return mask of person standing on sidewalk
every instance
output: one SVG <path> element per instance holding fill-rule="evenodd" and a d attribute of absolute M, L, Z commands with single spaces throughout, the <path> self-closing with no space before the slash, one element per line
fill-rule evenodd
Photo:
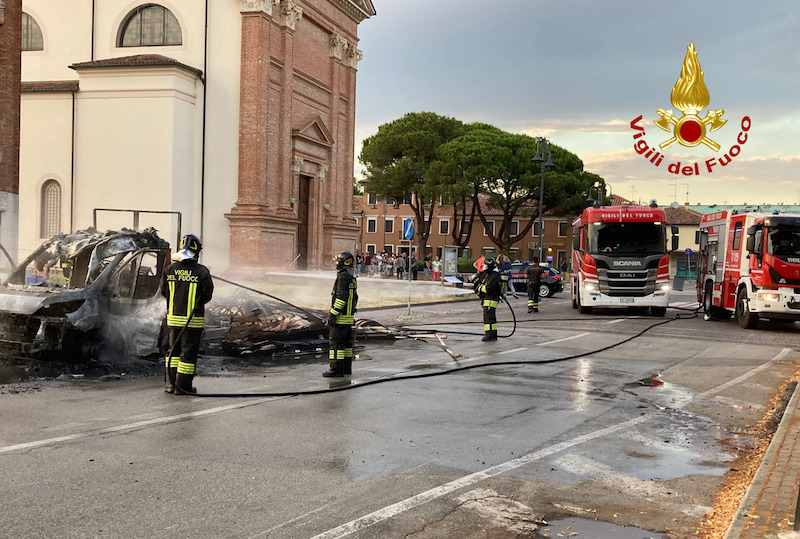
<path fill-rule="evenodd" d="M 354 257 L 350 251 L 342 251 L 336 255 L 337 276 L 331 293 L 332 297 L 328 320 L 329 330 L 329 370 L 323 373 L 323 377 L 341 377 L 352 373 L 352 369 L 354 338 L 354 315 L 356 311 L 358 299 L 357 288 L 357 279 L 354 267 Z"/>
<path fill-rule="evenodd" d="M 538 312 L 540 293 L 541 276 L 544 270 L 539 264 L 539 260 L 538 257 L 534 257 L 531 265 L 529 265 L 526 271 L 527 279 L 528 313 Z"/>

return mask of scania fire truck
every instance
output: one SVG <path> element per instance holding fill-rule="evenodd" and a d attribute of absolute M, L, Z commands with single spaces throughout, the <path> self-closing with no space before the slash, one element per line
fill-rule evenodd
<path fill-rule="evenodd" d="M 589 313 L 594 308 L 615 308 L 638 307 L 649 308 L 652 315 L 663 316 L 669 304 L 669 260 L 666 244 L 666 212 L 654 203 L 649 206 L 624 205 L 620 206 L 597 206 L 586 208 L 573 223 L 572 306 L 582 313 Z M 672 228 L 672 250 L 677 249 L 677 227 Z"/>
<path fill-rule="evenodd" d="M 800 320 L 800 213 L 767 213 L 759 211 L 740 213 L 733 210 L 704 215 L 700 225 L 700 255 L 698 271 L 698 301 L 702 302 L 706 320 L 717 318 L 729 318 L 733 313 L 741 328 L 753 329 L 761 317 L 773 320 Z"/>

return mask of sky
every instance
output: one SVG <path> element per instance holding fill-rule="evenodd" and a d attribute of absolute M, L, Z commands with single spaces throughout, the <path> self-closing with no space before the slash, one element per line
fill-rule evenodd
<path fill-rule="evenodd" d="M 796 0 L 738 1 L 504 0 L 372 0 L 378 15 L 359 24 L 359 47 L 365 56 L 358 66 L 356 114 L 356 175 L 364 168 L 357 159 L 363 139 L 376 133 L 379 126 L 411 112 L 429 111 L 464 121 L 489 123 L 507 131 L 545 138 L 581 157 L 585 170 L 602 175 L 612 192 L 633 201 L 686 204 L 800 204 L 800 5 Z M 702 120 L 709 110 L 723 109 L 724 126 L 705 135 L 721 147 L 716 152 L 703 143 L 690 148 L 676 143 L 662 151 L 658 146 L 674 135 L 655 126 L 659 109 L 672 110 L 678 120 L 684 114 L 670 103 L 671 90 L 679 78 L 690 41 L 694 44 L 710 97 L 709 106 L 698 113 Z M 658 167 L 633 147 L 641 140 L 664 156 Z M 640 116 L 644 134 L 635 140 L 631 122 Z M 667 169 L 680 161 L 678 175 Z M 710 173 L 706 162 L 713 159 Z"/>

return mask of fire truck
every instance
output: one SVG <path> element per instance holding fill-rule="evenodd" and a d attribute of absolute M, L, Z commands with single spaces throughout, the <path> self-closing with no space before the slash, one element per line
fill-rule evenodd
<path fill-rule="evenodd" d="M 733 210 L 704 215 L 700 225 L 700 256 L 698 270 L 698 301 L 702 302 L 706 320 L 729 317 L 733 314 L 741 328 L 754 329 L 762 317 L 771 320 L 800 320 L 800 213 L 767 213 L 759 211 L 740 213 Z"/>
<path fill-rule="evenodd" d="M 621 206 L 594 206 L 585 209 L 573 223 L 572 306 L 582 313 L 590 313 L 593 308 L 620 308 L 635 307 L 648 308 L 653 316 L 663 316 L 669 304 L 669 258 L 666 246 L 666 213 L 653 202 L 650 206 L 625 205 Z M 672 250 L 678 249 L 677 227 L 672 227 Z"/>

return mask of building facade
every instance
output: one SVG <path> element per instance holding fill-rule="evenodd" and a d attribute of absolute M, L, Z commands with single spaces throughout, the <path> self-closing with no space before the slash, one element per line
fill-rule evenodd
<path fill-rule="evenodd" d="M 219 269 L 327 268 L 334 252 L 353 246 L 358 230 L 351 210 L 356 69 L 362 53 L 357 47 L 358 24 L 376 13 L 370 0 L 175 0 L 159 4 L 118 0 L 67 2 L 24 0 L 20 170 L 20 213 L 31 217 L 20 222 L 19 239 L 22 258 L 48 236 L 97 224 L 100 229 L 132 226 L 131 215 L 113 210 L 127 209 L 174 213 L 141 214 L 139 225 L 156 227 L 171 243 L 178 236 L 178 212 L 182 231 L 202 235 L 205 263 Z"/>
<path fill-rule="evenodd" d="M 404 239 L 402 227 L 405 219 L 414 219 L 414 212 L 407 203 L 392 200 L 384 201 L 371 194 L 365 194 L 354 197 L 354 206 L 359 228 L 357 247 L 361 252 L 385 252 L 397 253 L 409 251 L 409 242 Z M 559 269 L 571 258 L 571 218 L 544 214 L 542 242 L 543 261 Z M 452 205 L 436 205 L 426 249 L 431 255 L 442 257 L 443 246 L 455 244 L 452 235 L 453 228 L 460 226 L 460 219 L 454 218 Z M 498 255 L 498 248 L 492 243 L 486 227 L 476 213 L 469 242 L 460 255 L 465 258 L 476 258 L 490 253 Z M 538 219 L 527 234 L 513 244 L 508 254 L 512 261 L 517 259 L 521 261 L 529 260 L 538 255 L 539 224 Z M 483 210 L 489 228 L 499 227 L 503 214 L 484 205 Z M 513 236 L 523 229 L 529 218 L 521 217 L 512 224 Z M 481 203 L 485 204 L 485 199 L 481 197 Z M 468 207 L 467 214 L 472 208 Z"/>

